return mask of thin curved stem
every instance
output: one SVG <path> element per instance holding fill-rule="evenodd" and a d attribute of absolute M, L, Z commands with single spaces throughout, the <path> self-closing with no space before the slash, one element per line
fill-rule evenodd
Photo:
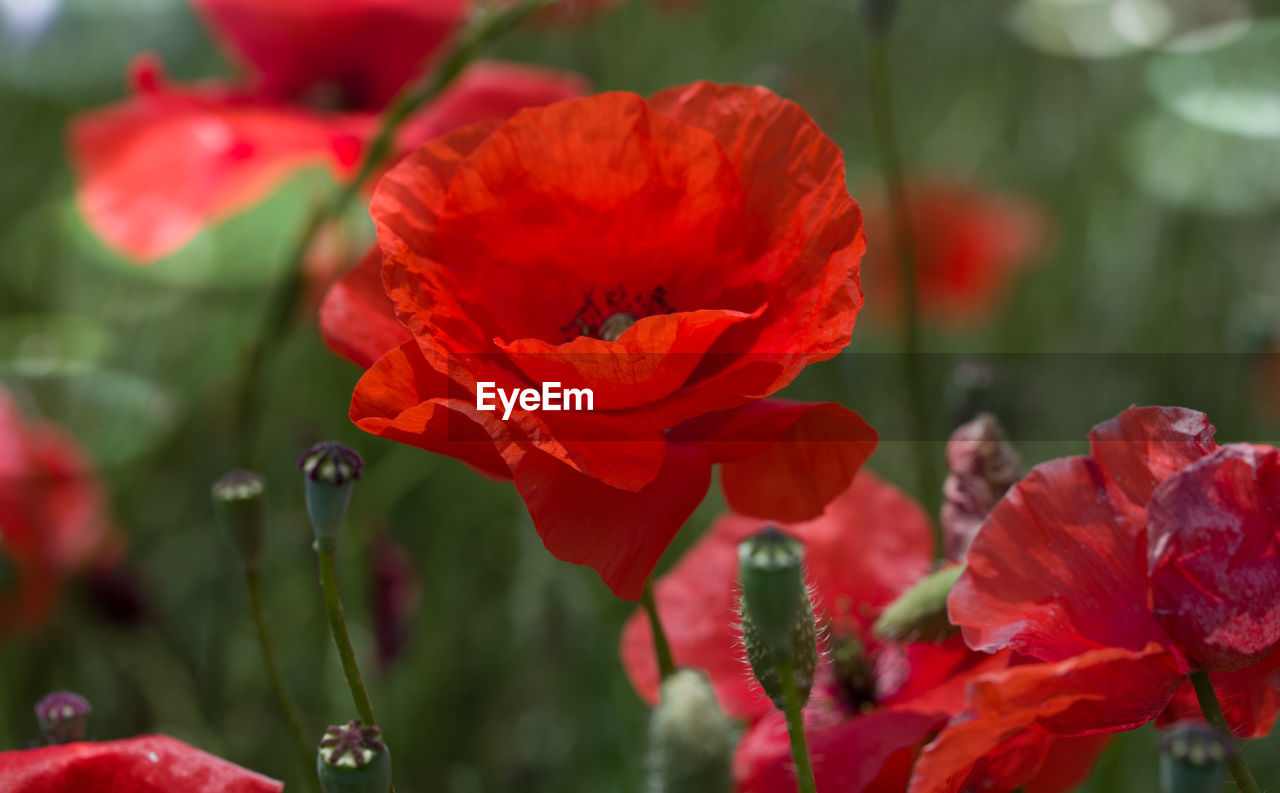
<path fill-rule="evenodd" d="M 303 292 L 305 258 L 319 232 L 342 215 L 372 178 L 393 154 L 395 137 L 403 122 L 416 110 L 439 96 L 486 47 L 536 12 L 555 4 L 561 0 L 525 0 L 516 6 L 479 13 L 446 53 L 437 67 L 401 91 L 384 111 L 375 137 L 363 153 L 355 175 L 338 189 L 332 199 L 317 206 L 308 219 L 287 259 L 281 279 L 272 292 L 257 332 L 252 341 L 238 389 L 233 420 L 238 459 L 247 464 L 259 421 L 262 381 L 268 359 L 283 338 Z"/>
<path fill-rule="evenodd" d="M 903 161 L 897 141 L 891 98 L 887 33 L 875 32 L 870 39 L 868 67 L 872 119 L 880 169 L 888 198 L 901 291 L 904 367 L 914 438 L 913 442 L 921 499 L 932 509 L 941 497 L 941 483 L 928 439 L 930 426 L 923 368 L 917 261 L 904 176 Z M 940 528 L 934 523 L 937 553 L 942 556 L 944 545 Z"/>
<path fill-rule="evenodd" d="M 1190 676 L 1202 712 L 1207 722 L 1227 735 L 1233 734 L 1225 718 L 1208 673 L 1203 670 L 1196 670 Z M 1242 793 L 1261 793 L 1261 789 L 1244 759 L 1243 753 L 1238 750 L 1231 753 L 1227 760 L 1228 767 Z"/>
<path fill-rule="evenodd" d="M 676 668 L 668 639 L 660 617 L 650 583 L 646 582 L 642 595 L 642 603 L 649 620 L 657 662 L 661 680 L 665 680 L 675 672 Z"/>
<path fill-rule="evenodd" d="M 290 694 L 284 682 L 271 640 L 264 607 L 259 573 L 257 569 L 246 567 L 244 574 L 252 618 L 268 682 L 290 735 L 308 789 L 316 793 L 320 790 L 314 759 L 315 747 L 307 740 L 300 710 Z"/>
<path fill-rule="evenodd" d="M 350 638 L 338 589 L 334 551 L 332 544 L 322 544 L 318 539 L 315 548 L 317 554 L 320 582 L 332 637 L 338 653 L 357 714 L 366 726 L 378 726 L 356 658 Z"/>
<path fill-rule="evenodd" d="M 793 663 L 789 660 L 782 665 L 782 682 L 785 706 L 784 711 L 793 759 L 795 764 L 798 793 L 816 793 L 816 785 L 807 743 L 803 714 L 803 706 L 795 682 L 795 672 Z"/>

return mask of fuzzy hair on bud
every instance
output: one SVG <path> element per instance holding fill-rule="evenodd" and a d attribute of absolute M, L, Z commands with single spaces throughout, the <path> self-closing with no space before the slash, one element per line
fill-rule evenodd
<path fill-rule="evenodd" d="M 949 620 L 947 608 L 947 598 L 953 586 L 965 569 L 963 564 L 949 566 L 926 576 L 904 592 L 884 609 L 874 625 L 874 632 L 878 638 L 891 641 L 940 641 L 956 633 L 958 629 Z"/>
<path fill-rule="evenodd" d="M 808 701 L 818 660 L 817 627 L 810 594 L 804 582 L 803 563 L 803 544 L 770 526 L 738 545 L 741 586 L 740 609 L 742 637 L 747 659 L 758 682 L 779 708 L 784 707 L 785 689 L 783 675 L 789 667 L 802 703 Z"/>
<path fill-rule="evenodd" d="M 649 733 L 649 793 L 729 793 L 733 790 L 732 759 L 737 740 L 737 730 L 718 704 L 713 689 L 703 672 L 683 668 L 662 683 L 660 703 L 652 714 Z"/>

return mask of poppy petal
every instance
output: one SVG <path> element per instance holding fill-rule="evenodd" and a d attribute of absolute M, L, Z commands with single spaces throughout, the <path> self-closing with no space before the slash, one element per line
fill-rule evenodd
<path fill-rule="evenodd" d="M 319 308 L 318 317 L 321 332 L 327 344 L 335 353 L 365 369 L 370 368 L 380 357 L 413 338 L 395 317 L 394 306 L 383 289 L 381 255 L 376 245 L 328 290 Z"/>
<path fill-rule="evenodd" d="M 1269 735 L 1280 709 L 1280 648 L 1257 664 L 1243 669 L 1211 672 L 1210 678 L 1227 721 L 1235 735 L 1241 738 L 1261 738 Z M 1203 719 L 1194 687 L 1188 681 L 1180 689 L 1158 720 L 1157 725 L 1163 726 L 1187 719 Z"/>
<path fill-rule="evenodd" d="M 1114 418 L 1095 426 L 1089 434 L 1091 453 L 1105 474 L 1136 507 L 1144 508 L 1156 487 L 1168 476 L 1216 449 L 1214 438 L 1215 429 L 1205 414 L 1184 407 L 1130 407 Z"/>
<path fill-rule="evenodd" d="M 704 498 L 710 483 L 710 463 L 701 451 L 686 445 L 668 444 L 659 472 L 647 486 L 635 491 L 619 490 L 572 469 L 545 453 L 529 452 L 513 468 L 515 484 L 547 549 L 556 557 L 572 563 L 591 566 L 619 599 L 638 600 L 651 572 L 676 533 Z"/>
<path fill-rule="evenodd" d="M 1147 608 L 1146 540 L 1142 527 L 1130 524 L 1112 504 L 1103 471 L 1088 457 L 1056 459 L 1036 467 L 995 506 L 969 549 L 967 569 L 953 588 L 948 602 L 952 622 L 962 627 L 966 642 L 975 650 L 1011 649 L 1043 660 L 1056 661 L 1094 649 L 1116 647 L 1140 650 L 1150 642 L 1168 644 L 1168 639 Z"/>
<path fill-rule="evenodd" d="M 75 743 L 0 753 L 0 777 L 4 780 L 6 793 L 81 793 L 85 791 L 109 791 L 113 793 L 171 793 L 178 790 L 188 793 L 281 793 L 283 784 L 225 761 L 167 736 L 152 735 L 117 741 Z"/>
<path fill-rule="evenodd" d="M 1154 642 L 1138 652 L 1115 647 L 1087 652 L 1060 662 L 1022 665 L 984 675 L 971 682 L 965 711 L 955 718 L 921 754 L 909 789 L 910 793 L 958 793 L 978 763 L 1005 742 L 1034 725 L 1054 734 L 1071 736 L 1132 729 L 1152 719 L 1163 709 L 1185 677 L 1179 657 Z"/>

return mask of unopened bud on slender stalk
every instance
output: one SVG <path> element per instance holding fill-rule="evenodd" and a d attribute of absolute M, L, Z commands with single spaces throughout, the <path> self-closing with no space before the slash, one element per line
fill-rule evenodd
<path fill-rule="evenodd" d="M 743 640 L 748 660 L 756 678 L 766 693 L 780 709 L 784 707 L 784 688 L 781 677 L 787 667 L 792 670 L 796 689 L 802 703 L 807 701 L 811 690 L 818 658 L 815 619 L 809 594 L 803 578 L 803 547 L 800 542 L 773 528 L 768 528 L 741 543 L 738 547 L 742 593 L 740 605 Z"/>
<path fill-rule="evenodd" d="M 354 481 L 360 478 L 363 468 L 363 462 L 359 454 L 338 442 L 324 442 L 316 445 L 299 458 L 298 467 L 304 471 L 307 510 L 317 539 L 334 539 L 345 517 L 350 500 Z"/>
<path fill-rule="evenodd" d="M 47 695 L 36 704 L 34 710 L 40 728 L 41 738 L 46 744 L 61 744 L 79 741 L 84 738 L 88 717 L 91 712 L 91 705 L 84 697 L 69 691 L 58 691 Z"/>
<path fill-rule="evenodd" d="M 1218 793 L 1222 788 L 1227 769 L 1227 762 L 1238 750 L 1232 738 L 1211 725 L 1195 720 L 1187 720 L 1175 724 L 1163 732 L 1160 741 L 1160 793 Z"/>
<path fill-rule="evenodd" d="M 948 474 L 943 487 L 944 502 L 940 516 L 947 557 L 957 561 L 963 560 L 974 537 L 994 506 L 1022 476 L 1021 463 L 1016 452 L 1008 442 L 999 421 L 993 415 L 983 413 L 954 430 L 947 443 L 946 454 Z"/>
<path fill-rule="evenodd" d="M 244 565 L 251 568 L 256 566 L 262 547 L 266 521 L 265 493 L 267 480 L 259 474 L 245 470 L 232 470 L 215 481 L 211 488 L 215 514 L 225 536 Z"/>
<path fill-rule="evenodd" d="M 958 564 L 937 571 L 923 578 L 903 593 L 884 609 L 874 625 L 874 633 L 881 639 L 893 641 L 940 641 L 956 633 L 958 629 L 948 620 L 947 599 L 952 587 L 966 567 Z"/>
<path fill-rule="evenodd" d="M 662 683 L 660 703 L 653 713 L 650 725 L 650 793 L 732 793 L 732 759 L 737 736 L 734 726 L 719 706 L 712 688 L 703 673 L 685 668 L 677 672 Z"/>
<path fill-rule="evenodd" d="M 378 728 L 363 725 L 359 720 L 352 720 L 345 725 L 329 726 L 320 742 L 317 757 L 317 769 L 323 793 L 387 793 L 391 787 L 392 776 L 390 755 Z"/>

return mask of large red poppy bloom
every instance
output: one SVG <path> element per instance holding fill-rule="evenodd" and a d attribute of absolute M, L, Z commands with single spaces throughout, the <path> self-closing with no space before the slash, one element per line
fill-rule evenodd
<path fill-rule="evenodd" d="M 967 570 L 950 593 L 950 616 L 972 648 L 990 651 L 1010 648 L 1042 661 L 989 675 L 972 685 L 964 713 L 923 754 L 912 790 L 931 793 L 961 790 L 973 753 L 1031 724 L 1065 736 L 1130 729 L 1160 716 L 1163 723 L 1197 712 L 1187 673 L 1198 668 L 1208 671 L 1236 735 L 1254 738 L 1268 733 L 1280 708 L 1280 695 L 1269 683 L 1280 662 L 1280 450 L 1246 444 L 1215 445 L 1212 426 L 1203 414 L 1182 408 L 1135 407 L 1092 429 L 1090 456 L 1059 459 L 1037 466 L 995 507 L 969 550 Z"/>
<path fill-rule="evenodd" d="M 70 130 L 71 155 L 80 180 L 76 198 L 90 227 L 111 246 L 140 261 L 152 260 L 178 250 L 202 228 L 255 203 L 292 173 L 308 166 L 327 167 L 337 178 L 349 178 L 377 127 L 377 114 L 466 17 L 465 0 L 337 0 L 321 3 L 292 0 L 193 0 L 227 48 L 249 73 L 243 81 L 228 84 L 214 81 L 187 86 L 169 85 L 152 59 L 141 58 L 132 71 L 133 94 L 124 102 L 77 117 Z M 439 98 L 406 121 L 396 140 L 398 154 L 459 126 L 508 116 L 519 108 L 581 95 L 584 82 L 570 74 L 507 64 L 483 63 L 471 67 Z"/>
<path fill-rule="evenodd" d="M 917 273 L 918 300 L 922 319 L 931 324 L 962 326 L 988 319 L 1001 303 L 1016 275 L 1034 258 L 1045 239 L 1046 223 L 1043 210 L 1028 200 L 990 195 L 956 183 L 944 181 L 923 181 L 908 187 L 909 212 Z M 887 206 L 881 201 L 867 205 L 867 229 L 874 243 L 867 256 L 867 287 L 877 311 L 891 317 L 899 316 L 900 292 L 898 252 Z"/>
<path fill-rule="evenodd" d="M 68 576 L 89 566 L 101 551 L 108 534 L 105 499 L 87 458 L 70 438 L 49 423 L 23 419 L 12 399 L 0 388 L 0 641 L 11 631 L 34 628 L 47 619 L 56 602 L 61 582 Z"/>
<path fill-rule="evenodd" d="M 990 656 L 968 650 L 957 638 L 943 643 L 881 643 L 870 630 L 880 610 L 931 569 L 933 541 L 927 517 L 918 505 L 868 472 L 861 472 L 850 487 L 816 520 L 785 526 L 785 531 L 804 543 L 807 578 L 815 595 L 815 609 L 826 626 L 826 649 L 805 719 L 819 791 L 902 793 L 918 750 L 962 705 L 965 682 L 984 672 L 1006 668 L 1011 654 Z M 785 720 L 749 676 L 737 626 L 736 545 L 767 525 L 761 520 L 729 515 L 721 518 L 654 590 L 676 663 L 706 671 L 726 712 L 751 721 L 734 762 L 740 792 L 782 793 L 796 790 Z M 1039 793 L 1068 790 L 1083 779 L 1104 740 L 1056 741 L 1035 726 L 980 754 L 969 782 L 981 790 L 1006 791 L 1023 786 Z M 658 678 L 648 621 L 639 612 L 626 624 L 620 649 L 624 664 L 639 693 L 649 702 L 658 699 Z"/>
<path fill-rule="evenodd" d="M 230 763 L 169 737 L 156 735 L 108 742 L 80 742 L 19 751 L 0 752 L 0 774 L 6 793 L 157 793 L 280 793 L 283 784 Z"/>
<path fill-rule="evenodd" d="M 864 245 L 858 208 L 847 195 L 841 152 L 799 107 L 761 88 L 699 84 L 664 91 L 650 99 L 618 92 L 524 111 L 505 124 L 474 126 L 429 143 L 383 177 L 373 200 L 382 260 L 374 253 L 330 294 L 320 318 L 331 347 L 369 369 L 355 389 L 350 416 L 365 431 L 462 459 L 490 475 L 513 478 L 547 547 L 560 558 L 594 567 L 617 595 L 634 599 L 670 539 L 707 492 L 712 462 L 721 462 L 725 495 L 739 512 L 795 521 L 815 516 L 845 487 L 875 444 L 875 432 L 843 406 L 760 400 L 786 385 L 810 362 L 830 358 L 848 343 L 859 306 L 858 264 Z M 548 382 L 593 390 L 593 412 L 514 410 L 510 416 L 477 410 L 477 382 L 491 382 L 506 390 Z"/>

